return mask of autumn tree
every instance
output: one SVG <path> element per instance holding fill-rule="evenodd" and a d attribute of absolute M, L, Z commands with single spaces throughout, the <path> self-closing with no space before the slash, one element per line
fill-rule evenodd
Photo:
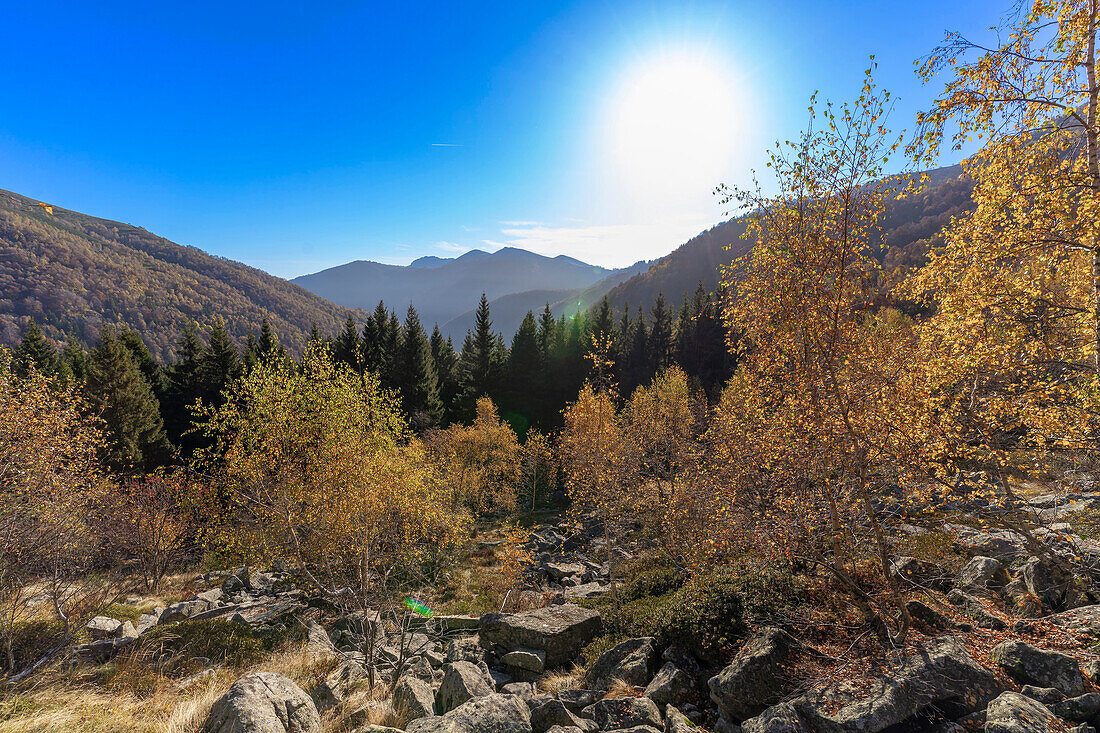
<path fill-rule="evenodd" d="M 476 512 L 485 512 L 513 509 L 516 503 L 516 491 L 520 470 L 520 446 L 514 432 L 508 424 L 500 419 L 496 406 L 489 398 L 483 397 L 476 402 L 476 417 L 470 425 L 453 425 L 445 430 L 435 432 L 429 439 L 432 460 L 438 467 L 441 480 L 448 488 L 455 506 L 465 506 Z"/>
<path fill-rule="evenodd" d="M 1096 76 L 1097 1 L 1042 0 L 1023 4 L 1000 31 L 997 45 L 984 47 L 954 32 L 919 67 L 925 81 L 946 74 L 948 82 L 930 110 L 920 116 L 921 136 L 910 148 L 917 159 L 930 164 L 945 145 L 957 151 L 976 138 L 983 147 L 963 165 L 975 182 L 973 212 L 958 218 L 944 231 L 944 245 L 932 252 L 929 263 L 909 278 L 903 292 L 933 313 L 921 325 L 920 361 L 927 371 L 930 421 L 927 430 L 935 455 L 934 474 L 945 483 L 955 481 L 960 471 L 981 473 L 977 489 L 988 487 L 1010 506 L 1015 502 L 1012 476 L 1034 472 L 1032 456 L 1091 449 L 1100 322 L 1100 152 L 1098 148 L 1100 81 Z M 1027 520 L 1014 525 L 1032 540 Z"/>
<path fill-rule="evenodd" d="M 735 462 L 732 466 L 717 465 L 739 500 L 782 515 L 784 525 L 799 527 L 809 559 L 830 570 L 849 592 L 886 645 L 904 643 L 910 621 L 901 592 L 890 569 L 892 553 L 883 533 L 875 496 L 886 484 L 896 457 L 892 399 L 904 385 L 909 340 L 903 327 L 882 321 L 874 309 L 879 270 L 873 255 L 884 200 L 897 193 L 896 183 L 883 179 L 884 164 L 899 145 L 882 126 L 890 95 L 875 91 L 869 71 L 859 100 L 838 108 L 811 104 L 811 123 L 800 141 L 779 146 L 769 161 L 780 188 L 773 197 L 756 190 L 734 190 L 728 198 L 749 208 L 747 238 L 754 243 L 751 253 L 725 271 L 725 280 L 736 296 L 727 320 L 738 325 L 744 355 L 737 375 L 725 392 L 718 412 L 739 421 L 724 438 L 737 442 L 722 454 Z M 856 544 L 851 532 L 865 521 L 884 585 L 888 590 L 887 602 L 872 598 L 845 566 Z M 892 633 L 883 621 L 890 617 L 899 621 Z"/>
<path fill-rule="evenodd" d="M 552 442 L 548 436 L 532 428 L 528 432 L 519 452 L 520 474 L 520 483 L 524 490 L 524 494 L 529 497 L 531 510 L 537 509 L 539 493 L 545 496 L 556 481 L 557 464 Z"/>
<path fill-rule="evenodd" d="M 423 561 L 450 550 L 464 530 L 464 514 L 453 509 L 449 497 L 435 489 L 435 479 L 421 443 L 411 436 L 394 396 L 382 389 L 376 376 L 369 371 L 361 374 L 334 362 L 325 345 L 315 345 L 306 352 L 300 367 L 279 359 L 267 360 L 238 382 L 221 406 L 208 408 L 202 423 L 214 446 L 201 457 L 214 485 L 232 497 L 237 513 L 232 538 L 267 562 L 286 558 L 298 567 L 307 582 L 348 613 L 391 607 L 402 577 L 413 577 Z M 378 629 L 368 613 L 365 654 L 373 663 L 373 640 Z"/>
<path fill-rule="evenodd" d="M 160 473 L 126 479 L 112 495 L 111 509 L 118 530 L 113 534 L 113 543 L 125 556 L 136 558 L 146 590 L 155 594 L 166 573 L 183 558 L 196 532 L 196 507 L 191 505 L 203 495 L 195 489 L 185 472 L 179 471 L 174 473 Z"/>

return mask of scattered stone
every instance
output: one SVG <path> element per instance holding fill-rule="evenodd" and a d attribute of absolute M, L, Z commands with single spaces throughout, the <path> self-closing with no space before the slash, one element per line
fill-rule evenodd
<path fill-rule="evenodd" d="M 1090 605 L 1073 609 L 1049 616 L 1046 620 L 1058 625 L 1076 632 L 1088 634 L 1100 634 L 1100 605 Z"/>
<path fill-rule="evenodd" d="M 1025 538 L 1017 533 L 1007 530 L 989 532 L 978 532 L 960 535 L 957 542 L 966 551 L 975 556 L 983 556 L 992 557 L 1008 565 L 1018 559 L 1026 556 L 1025 547 Z"/>
<path fill-rule="evenodd" d="M 637 726 L 650 726 L 660 729 L 663 725 L 658 706 L 647 697 L 623 697 L 621 698 L 605 698 L 584 709 L 582 715 L 595 721 L 601 730 L 614 730 L 630 728 Z"/>
<path fill-rule="evenodd" d="M 890 566 L 891 574 L 903 584 L 914 588 L 927 589 L 944 592 L 950 589 L 952 583 L 949 573 L 942 567 L 934 563 L 907 556 L 901 556 L 894 559 Z"/>
<path fill-rule="evenodd" d="M 978 627 L 982 628 L 998 630 L 1006 628 L 1007 624 L 1002 620 L 990 613 L 979 599 L 956 588 L 947 594 L 947 600 L 967 613 L 975 622 Z"/>
<path fill-rule="evenodd" d="M 562 604 L 515 614 L 488 614 L 482 617 L 479 635 L 481 645 L 488 649 L 498 649 L 505 652 L 522 648 L 539 649 L 546 652 L 546 667 L 551 668 L 567 664 L 574 660 L 582 648 L 590 642 L 601 630 L 601 621 L 598 612 L 572 604 Z"/>
<path fill-rule="evenodd" d="M 392 699 L 394 707 L 399 714 L 403 714 L 407 722 L 434 715 L 435 705 L 435 692 L 430 684 L 415 677 L 405 676 L 400 679 L 395 687 Z"/>
<path fill-rule="evenodd" d="M 578 563 L 551 563 L 542 564 L 543 569 L 552 580 L 559 582 L 568 577 L 583 575 L 587 569 Z"/>
<path fill-rule="evenodd" d="M 484 657 L 484 652 L 478 639 L 476 636 L 458 638 L 448 641 L 445 647 L 445 657 L 447 662 L 456 662 L 463 661 L 476 663 L 482 661 Z"/>
<path fill-rule="evenodd" d="M 887 677 L 874 678 L 869 686 L 863 683 L 857 685 L 847 680 L 835 683 L 822 690 L 807 694 L 792 702 L 801 717 L 810 725 L 825 731 L 880 731 L 930 712 L 949 712 L 954 718 L 981 709 L 1001 691 L 1001 685 L 993 674 L 972 659 L 960 641 L 955 636 L 944 636 L 927 642 L 919 652 L 908 658 Z"/>
<path fill-rule="evenodd" d="M 956 578 L 956 586 L 967 591 L 983 593 L 995 589 L 1004 587 L 1010 580 L 1008 572 L 1004 565 L 994 558 L 983 556 L 977 556 L 972 558 L 959 572 Z"/>
<path fill-rule="evenodd" d="M 208 601 L 197 599 L 195 600 L 185 601 L 170 605 L 158 619 L 158 624 L 165 624 L 176 623 L 193 618 L 206 611 L 210 610 L 214 605 Z"/>
<path fill-rule="evenodd" d="M 1043 733 L 1054 730 L 1053 726 L 1058 718 L 1041 703 L 1014 692 L 1005 692 L 989 703 L 986 713 L 985 732 L 990 733 Z"/>
<path fill-rule="evenodd" d="M 1017 577 L 1022 583 L 1028 594 L 1039 599 L 1043 607 L 1057 611 L 1064 610 L 1077 595 L 1077 589 L 1072 575 L 1062 565 L 1043 559 L 1032 557 L 1018 570 Z"/>
<path fill-rule="evenodd" d="M 1047 704 L 1048 709 L 1057 716 L 1072 722 L 1083 723 L 1095 720 L 1100 712 L 1100 693 L 1086 693 L 1085 694 L 1058 702 Z"/>
<path fill-rule="evenodd" d="M 455 709 L 472 698 L 490 695 L 495 692 L 495 682 L 485 669 L 473 663 L 459 661 L 444 666 L 444 676 L 440 687 L 436 695 L 436 709 L 441 715 Z"/>
<path fill-rule="evenodd" d="M 539 674 L 543 672 L 545 668 L 546 653 L 542 650 L 524 649 L 518 649 L 504 654 L 501 658 L 501 662 L 507 666 L 512 668 L 516 668 Z"/>
<path fill-rule="evenodd" d="M 588 733 L 592 733 L 598 728 L 594 721 L 578 717 L 565 706 L 560 700 L 551 699 L 531 709 L 531 723 L 534 733 L 544 733 L 555 726 L 580 728 Z"/>
<path fill-rule="evenodd" d="M 569 689 L 560 691 L 557 696 L 572 712 L 579 713 L 584 709 L 595 703 L 601 695 L 600 691 L 581 689 Z"/>
<path fill-rule="evenodd" d="M 742 723 L 741 730 L 745 733 L 811 733 L 812 729 L 807 725 L 793 705 L 787 702 L 783 702 L 768 708 L 761 714 Z"/>
<path fill-rule="evenodd" d="M 319 712 L 323 712 L 342 703 L 350 686 L 364 677 L 365 672 L 362 666 L 354 661 L 343 661 L 327 679 L 317 685 L 311 696 Z"/>
<path fill-rule="evenodd" d="M 1046 687 L 1039 687 L 1031 685 L 1023 685 L 1019 693 L 1046 705 L 1063 701 L 1067 698 L 1062 692 L 1054 688 Z"/>
<path fill-rule="evenodd" d="M 134 639 L 130 638 L 114 638 L 95 641 L 74 647 L 72 653 L 84 661 L 100 664 L 108 661 L 113 658 L 120 652 L 133 643 Z"/>
<path fill-rule="evenodd" d="M 642 637 L 625 641 L 605 652 L 595 661 L 586 676 L 586 684 L 590 689 L 607 690 L 615 679 L 633 686 L 644 686 L 652 676 L 652 671 L 657 654 L 655 639 L 651 637 Z"/>
<path fill-rule="evenodd" d="M 480 624 L 480 617 L 457 615 L 452 615 L 440 616 L 436 615 L 426 620 L 425 627 L 429 632 L 446 634 L 458 631 L 476 631 Z"/>
<path fill-rule="evenodd" d="M 85 629 L 89 632 L 89 636 L 94 640 L 112 639 L 121 636 L 122 622 L 116 619 L 104 616 L 97 616 L 89 620 L 85 625 Z"/>
<path fill-rule="evenodd" d="M 952 620 L 924 603 L 916 599 L 910 599 L 905 605 L 907 610 L 914 621 L 930 629 L 941 631 L 951 628 L 955 625 Z"/>
<path fill-rule="evenodd" d="M 311 698 L 288 678 L 273 672 L 257 672 L 245 676 L 235 682 L 225 694 L 214 703 L 200 733 L 305 733 L 320 727 L 320 719 L 314 703 Z"/>
<path fill-rule="evenodd" d="M 660 705 L 678 704 L 686 694 L 691 690 L 693 681 L 691 676 L 671 662 L 666 662 L 657 673 L 646 687 L 643 695 L 653 700 Z"/>
<path fill-rule="evenodd" d="M 785 631 L 770 626 L 759 630 L 749 637 L 735 655 L 730 665 L 708 681 L 710 696 L 727 718 L 735 720 L 743 720 L 759 714 L 771 705 L 779 702 L 793 687 L 786 668 L 804 649 L 800 643 Z"/>
<path fill-rule="evenodd" d="M 665 724 L 663 733 L 691 733 L 697 727 L 695 723 L 688 719 L 688 717 L 674 706 L 670 705 L 666 707 L 665 720 Z"/>
<path fill-rule="evenodd" d="M 991 658 L 1010 675 L 1022 683 L 1054 688 L 1071 697 L 1082 694 L 1085 690 L 1083 680 L 1076 660 L 1071 656 L 1053 651 L 1043 650 L 1021 641 L 1009 640 L 999 644 L 992 649 Z"/>
<path fill-rule="evenodd" d="M 406 733 L 532 733 L 529 707 L 521 700 L 513 695 L 493 694 L 472 699 L 444 715 L 422 718 L 412 722 L 406 728 Z"/>

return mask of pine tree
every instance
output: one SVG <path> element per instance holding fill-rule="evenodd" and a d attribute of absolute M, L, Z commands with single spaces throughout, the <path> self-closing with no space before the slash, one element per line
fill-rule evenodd
<path fill-rule="evenodd" d="M 32 366 L 39 373 L 45 375 L 52 375 L 56 370 L 58 363 L 57 353 L 52 345 L 46 340 L 42 331 L 33 318 L 30 318 L 22 340 L 13 353 L 13 364 L 18 375 L 25 376 Z"/>
<path fill-rule="evenodd" d="M 414 429 L 421 431 L 439 424 L 442 417 L 442 405 L 440 399 L 438 378 L 432 356 L 431 346 L 414 307 L 410 305 L 407 312 L 399 354 L 399 368 L 397 372 L 400 378 L 399 388 L 404 408 Z"/>
<path fill-rule="evenodd" d="M 205 402 L 214 405 L 220 405 L 223 399 L 222 393 L 241 373 L 241 359 L 236 347 L 232 342 L 221 318 L 216 318 L 209 330 L 207 348 L 203 351 L 199 369 L 200 387 L 200 395 Z"/>
<path fill-rule="evenodd" d="M 492 324 L 487 297 L 482 294 L 475 316 L 475 328 L 467 334 L 460 358 L 460 376 L 462 388 L 463 409 L 466 417 L 472 418 L 474 408 L 477 398 L 487 396 L 495 400 L 499 397 L 503 368 L 502 356 L 503 346 L 499 338 L 492 330 Z"/>
<path fill-rule="evenodd" d="M 385 363 L 383 350 L 384 346 L 384 336 L 388 319 L 388 314 L 385 307 L 384 302 L 380 301 L 374 311 L 367 319 L 362 331 L 362 343 L 364 362 L 364 366 L 381 378 Z"/>
<path fill-rule="evenodd" d="M 86 379 L 88 356 L 83 344 L 71 338 L 66 344 L 59 355 L 57 373 L 62 385 L 82 385 Z"/>
<path fill-rule="evenodd" d="M 98 342 L 89 356 L 85 393 L 90 406 L 104 421 L 109 440 L 105 460 L 114 470 L 125 471 L 136 470 L 147 471 L 167 461 L 171 454 L 157 400 L 131 352 L 112 327 L 104 327 Z"/>
<path fill-rule="evenodd" d="M 284 348 L 280 343 L 277 335 L 272 328 L 266 316 L 262 322 L 258 347 L 259 352 L 262 357 L 267 358 L 274 356 L 280 357 L 285 357 L 286 353 Z"/>
<path fill-rule="evenodd" d="M 258 343 L 251 329 L 246 338 L 245 347 L 242 354 L 243 370 L 246 374 L 251 372 L 261 359 L 261 355 Z"/>
<path fill-rule="evenodd" d="M 155 395 L 160 399 L 164 395 L 165 385 L 163 370 L 156 361 L 140 336 L 135 330 L 128 328 L 122 328 L 117 331 L 118 338 L 130 351 L 134 359 L 146 380 L 152 388 Z"/>
<path fill-rule="evenodd" d="M 613 336 L 615 332 L 615 326 L 612 311 L 607 296 L 605 295 L 596 309 L 591 324 L 591 331 L 592 335 L 598 338 L 605 338 Z"/>
<path fill-rule="evenodd" d="M 361 343 L 359 337 L 359 330 L 352 315 L 349 314 L 345 323 L 344 329 L 333 342 L 333 356 L 336 361 L 342 362 L 358 372 L 361 368 Z"/>
<path fill-rule="evenodd" d="M 456 398 L 458 391 L 458 383 L 456 370 L 458 358 L 450 338 L 444 338 L 438 324 L 434 326 L 430 341 L 430 347 L 439 382 L 440 397 L 443 408 L 443 414 L 444 422 L 449 422 L 455 418 Z"/>
<path fill-rule="evenodd" d="M 548 364 L 555 337 L 556 326 L 556 322 L 553 316 L 548 303 L 547 303 L 543 312 L 540 314 L 538 328 L 538 343 L 542 360 L 544 365 Z"/>
<path fill-rule="evenodd" d="M 170 440 L 181 448 L 185 456 L 189 455 L 199 443 L 198 436 L 185 434 L 191 428 L 192 416 L 189 408 L 202 394 L 202 366 L 205 346 L 194 324 L 188 324 L 176 345 L 176 359 L 168 369 L 166 396 L 164 403 L 164 415 L 166 430 Z"/>
<path fill-rule="evenodd" d="M 509 356 L 507 373 L 508 385 L 506 404 L 509 412 L 516 412 L 523 420 L 512 420 L 513 424 L 521 438 L 526 435 L 526 427 L 535 422 L 540 422 L 540 417 L 537 413 L 543 381 L 543 366 L 538 335 L 538 328 L 533 312 L 528 311 L 513 339 Z"/>
<path fill-rule="evenodd" d="M 652 311 L 653 324 L 650 330 L 647 344 L 649 356 L 649 363 L 645 380 L 646 384 L 656 374 L 662 371 L 668 365 L 671 349 L 672 328 L 671 315 L 664 298 L 663 293 L 659 293 L 655 301 Z"/>

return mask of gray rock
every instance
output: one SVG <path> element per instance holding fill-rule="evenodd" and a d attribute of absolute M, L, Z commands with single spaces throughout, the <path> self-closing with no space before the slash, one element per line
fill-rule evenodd
<path fill-rule="evenodd" d="M 968 591 L 981 593 L 991 590 L 1004 587 L 1009 581 L 1009 575 L 1004 565 L 994 558 L 983 556 L 975 556 L 958 573 L 956 579 L 957 586 Z"/>
<path fill-rule="evenodd" d="M 1043 650 L 1021 641 L 1009 640 L 999 644 L 992 649 L 991 654 L 993 661 L 1020 682 L 1041 687 L 1052 687 L 1071 697 L 1082 694 L 1085 690 L 1084 683 L 1077 661 L 1073 657 L 1058 652 Z"/>
<path fill-rule="evenodd" d="M 742 727 L 743 733 L 812 733 L 812 729 L 806 724 L 792 704 L 786 702 L 782 702 L 767 709 L 759 715 L 743 722 Z"/>
<path fill-rule="evenodd" d="M 1025 545 L 1025 538 L 1017 533 L 1007 530 L 980 532 L 960 536 L 957 542 L 966 551 L 975 556 L 985 556 L 992 557 L 1006 564 L 1026 556 Z"/>
<path fill-rule="evenodd" d="M 307 627 L 307 651 L 314 654 L 325 656 L 335 656 L 337 651 L 326 631 L 315 621 L 311 621 Z"/>
<path fill-rule="evenodd" d="M 947 594 L 947 601 L 960 608 L 970 616 L 980 628 L 993 629 L 997 630 L 1006 628 L 1007 624 L 1002 620 L 990 613 L 979 599 L 956 588 Z"/>
<path fill-rule="evenodd" d="M 1057 717 L 1041 703 L 1014 692 L 1005 692 L 989 703 L 986 713 L 985 733 L 1046 733 L 1055 729 Z"/>
<path fill-rule="evenodd" d="M 660 705 L 679 704 L 685 694 L 691 690 L 693 681 L 691 676 L 671 662 L 666 662 L 645 688 L 643 695 L 653 700 Z"/>
<path fill-rule="evenodd" d="M 510 682 L 500 687 L 499 692 L 506 694 L 514 695 L 529 702 L 536 696 L 537 692 L 535 685 L 529 682 Z"/>
<path fill-rule="evenodd" d="M 900 583 L 904 587 L 942 591 L 949 590 L 952 585 L 950 574 L 942 567 L 934 563 L 909 556 L 899 556 L 893 560 L 890 566 L 891 573 Z"/>
<path fill-rule="evenodd" d="M 531 723 L 534 733 L 544 733 L 555 726 L 580 728 L 588 733 L 593 733 L 597 728 L 595 721 L 580 718 L 568 709 L 560 700 L 551 699 L 531 709 Z"/>
<path fill-rule="evenodd" d="M 1088 634 L 1100 634 L 1100 605 L 1090 605 L 1073 609 L 1049 616 L 1046 620 L 1060 626 L 1076 632 Z"/>
<path fill-rule="evenodd" d="M 557 696 L 571 711 L 578 714 L 584 709 L 593 704 L 600 698 L 602 693 L 594 690 L 578 689 L 570 689 L 560 691 Z"/>
<path fill-rule="evenodd" d="M 514 696 L 495 693 L 487 696 L 474 698 L 444 715 L 422 718 L 412 722 L 406 728 L 406 733 L 532 733 L 529 708 L 523 701 Z"/>
<path fill-rule="evenodd" d="M 710 696 L 727 718 L 741 720 L 753 717 L 781 700 L 794 687 L 787 670 L 793 660 L 804 651 L 804 647 L 788 633 L 780 629 L 770 627 L 759 630 L 747 639 L 728 666 L 708 681 Z"/>
<path fill-rule="evenodd" d="M 460 615 L 438 615 L 430 618 L 425 621 L 425 628 L 432 633 L 438 633 L 447 634 L 459 631 L 476 631 L 480 624 L 480 617 Z"/>
<path fill-rule="evenodd" d="M 331 675 L 315 687 L 311 696 L 319 712 L 324 712 L 342 703 L 351 685 L 360 680 L 366 675 L 362 666 L 354 661 L 343 661 Z"/>
<path fill-rule="evenodd" d="M 546 653 L 542 650 L 524 649 L 518 649 L 506 653 L 501 658 L 501 662 L 511 668 L 516 668 L 538 674 L 543 672 L 545 668 Z"/>
<path fill-rule="evenodd" d="M 1017 579 L 1023 583 L 1027 593 L 1039 599 L 1044 608 L 1059 611 L 1066 609 L 1077 596 L 1077 589 L 1073 576 L 1062 566 L 1045 559 L 1031 557 L 1017 572 Z"/>
<path fill-rule="evenodd" d="M 548 733 L 583 733 L 582 729 L 576 727 L 560 726 L 553 726 L 545 732 Z"/>
<path fill-rule="evenodd" d="M 462 661 L 478 663 L 482 661 L 484 657 L 484 651 L 477 636 L 453 639 L 448 641 L 445 647 L 445 653 L 446 661 L 451 662 L 457 662 Z"/>
<path fill-rule="evenodd" d="M 96 616 L 85 624 L 85 629 L 89 632 L 89 636 L 94 640 L 112 639 L 120 637 L 123 624 L 119 620 L 104 616 Z"/>
<path fill-rule="evenodd" d="M 661 729 L 657 727 L 645 725 L 639 725 L 626 728 L 608 730 L 607 733 L 662 733 Z"/>
<path fill-rule="evenodd" d="M 72 653 L 82 660 L 97 663 L 107 662 L 132 644 L 135 639 L 129 638 L 112 638 L 99 640 L 73 647 Z"/>
<path fill-rule="evenodd" d="M 304 733 L 320 728 L 320 719 L 317 710 L 311 698 L 288 678 L 272 672 L 257 672 L 245 676 L 235 682 L 224 695 L 214 703 L 200 733 Z"/>
<path fill-rule="evenodd" d="M 1037 701 L 1045 705 L 1064 701 L 1066 697 L 1061 691 L 1054 688 L 1046 687 L 1039 687 L 1031 685 L 1023 685 L 1020 691 L 1021 694 Z"/>
<path fill-rule="evenodd" d="M 930 641 L 887 675 L 872 679 L 870 685 L 841 681 L 792 701 L 800 716 L 809 724 L 823 733 L 857 731 L 864 733 L 876 733 L 931 711 L 949 711 L 960 716 L 982 708 L 1002 689 L 993 673 L 974 662 L 958 638 L 945 636 Z"/>
<path fill-rule="evenodd" d="M 470 662 L 454 662 L 445 666 L 443 679 L 436 697 L 436 711 L 443 714 L 455 709 L 473 698 L 491 695 L 495 690 L 495 684 L 492 678 L 484 668 Z"/>
<path fill-rule="evenodd" d="M 1047 704 L 1048 709 L 1057 716 L 1066 720 L 1078 723 L 1083 723 L 1096 720 L 1100 712 L 1100 693 L 1086 693 L 1079 696 L 1057 702 Z"/>
<path fill-rule="evenodd" d="M 584 709 L 582 713 L 583 717 L 594 719 L 601 730 L 614 730 L 630 728 L 637 726 L 651 726 L 655 728 L 662 728 L 663 724 L 658 707 L 651 699 L 643 697 L 622 697 L 620 698 L 605 698 Z"/>
<path fill-rule="evenodd" d="M 483 647 L 504 652 L 525 648 L 542 650 L 546 652 L 546 667 L 553 668 L 572 662 L 582 648 L 598 634 L 601 628 L 601 621 L 598 612 L 572 604 L 562 604 L 515 614 L 488 614 L 482 617 L 479 638 Z"/>
<path fill-rule="evenodd" d="M 943 631 L 953 627 L 954 623 L 951 619 L 922 602 L 916 599 L 911 599 L 906 602 L 905 606 L 913 621 L 933 630 Z"/>
<path fill-rule="evenodd" d="M 664 733 L 691 733 L 697 726 L 685 716 L 682 712 L 672 705 L 667 705 L 665 712 L 665 720 Z"/>
<path fill-rule="evenodd" d="M 543 565 L 542 567 L 548 576 L 553 580 L 559 582 L 568 577 L 583 575 L 587 569 L 582 565 L 578 563 L 555 563 L 551 562 Z"/>
<path fill-rule="evenodd" d="M 403 676 L 395 686 L 392 699 L 394 708 L 407 722 L 434 715 L 435 707 L 435 691 L 429 683 L 416 677 L 408 676 Z"/>
<path fill-rule="evenodd" d="M 605 652 L 593 664 L 586 675 L 586 684 L 589 689 L 606 690 L 616 679 L 633 686 L 644 686 L 651 679 L 657 655 L 656 640 L 650 636 L 626 640 Z"/>
<path fill-rule="evenodd" d="M 185 601 L 170 605 L 159 618 L 158 624 L 165 624 L 176 623 L 187 620 L 213 608 L 213 604 L 208 601 L 200 599 Z"/>
<path fill-rule="evenodd" d="M 204 600 L 212 604 L 214 604 L 222 600 L 223 592 L 221 588 L 215 588 L 196 594 L 196 599 Z"/>

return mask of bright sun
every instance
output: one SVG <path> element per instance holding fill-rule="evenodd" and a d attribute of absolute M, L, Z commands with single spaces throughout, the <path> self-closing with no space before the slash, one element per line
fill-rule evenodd
<path fill-rule="evenodd" d="M 621 185 L 629 189 L 640 206 L 650 201 L 696 200 L 706 194 L 727 175 L 741 135 L 743 104 L 732 80 L 712 60 L 690 56 L 661 56 L 641 65 L 628 76 L 612 102 L 610 119 L 607 128 L 609 161 Z"/>

